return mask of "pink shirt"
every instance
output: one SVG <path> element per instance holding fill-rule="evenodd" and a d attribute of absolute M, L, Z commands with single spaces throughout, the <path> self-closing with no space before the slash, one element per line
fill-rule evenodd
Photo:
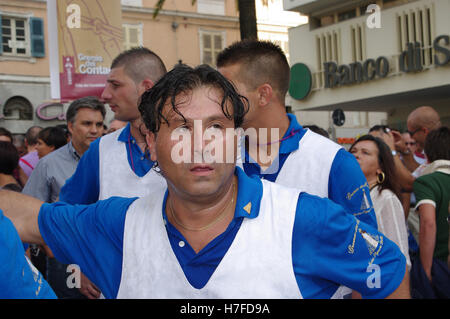
<path fill-rule="evenodd" d="M 28 177 L 32 174 L 31 173 L 38 162 L 39 158 L 36 150 L 27 154 L 20 158 L 19 163 L 19 165 Z"/>

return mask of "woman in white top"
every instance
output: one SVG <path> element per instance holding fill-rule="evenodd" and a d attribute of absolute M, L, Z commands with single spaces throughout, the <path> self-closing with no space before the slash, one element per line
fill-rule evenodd
<path fill-rule="evenodd" d="M 360 165 L 369 185 L 371 191 L 370 196 L 372 200 L 378 224 L 378 230 L 383 233 L 391 240 L 397 244 L 405 256 L 407 261 L 408 269 L 411 265 L 409 255 L 407 227 L 403 208 L 398 196 L 399 187 L 396 183 L 395 172 L 395 165 L 393 157 L 389 147 L 379 138 L 369 135 L 361 136 L 348 150 L 353 154 Z"/>

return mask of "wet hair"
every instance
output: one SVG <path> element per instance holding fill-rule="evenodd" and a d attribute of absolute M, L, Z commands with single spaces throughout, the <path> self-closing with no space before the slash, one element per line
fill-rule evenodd
<path fill-rule="evenodd" d="M 356 144 L 362 141 L 372 141 L 376 146 L 378 150 L 378 164 L 380 168 L 385 175 L 383 183 L 379 184 L 380 188 L 379 189 L 380 192 L 385 189 L 389 189 L 400 198 L 400 186 L 397 181 L 395 165 L 394 159 L 391 151 L 388 145 L 381 139 L 368 134 L 369 135 L 364 135 L 359 138 L 353 143 L 349 149 L 349 153 Z"/>
<path fill-rule="evenodd" d="M 12 133 L 8 130 L 6 128 L 0 127 L 0 136 L 6 136 L 10 138 L 12 144 L 13 138 Z"/>
<path fill-rule="evenodd" d="M 236 64 L 240 64 L 239 75 L 240 79 L 245 85 L 247 89 L 254 90 L 262 84 L 267 83 L 271 85 L 273 89 L 277 94 L 279 99 L 284 103 L 284 100 L 289 88 L 290 76 L 290 68 L 286 57 L 282 49 L 277 45 L 269 41 L 260 41 L 251 39 L 247 39 L 234 43 L 220 52 L 217 58 L 217 68 L 224 67 Z"/>
<path fill-rule="evenodd" d="M 58 127 L 54 126 L 55 127 L 48 127 L 43 129 L 39 134 L 38 138 L 45 142 L 48 146 L 54 146 L 55 150 L 67 144 L 67 141 L 66 136 L 64 130 Z"/>
<path fill-rule="evenodd" d="M 66 116 L 67 122 L 74 122 L 77 114 L 79 110 L 83 108 L 87 108 L 95 111 L 99 111 L 102 115 L 103 119 L 104 119 L 106 114 L 106 110 L 104 105 L 97 97 L 89 96 L 87 97 L 80 98 L 76 100 L 75 100 L 70 104 L 66 113 Z"/>
<path fill-rule="evenodd" d="M 209 87 L 217 89 L 223 94 L 222 100 L 220 104 L 223 114 L 229 119 L 233 119 L 236 128 L 241 126 L 245 115 L 248 110 L 248 103 L 246 98 L 238 94 L 233 85 L 222 75 L 218 71 L 207 65 L 201 65 L 195 68 L 183 64 L 179 64 L 164 76 L 150 89 L 145 92 L 142 96 L 139 105 L 139 109 L 144 123 L 148 130 L 154 133 L 158 132 L 162 123 L 168 123 L 167 119 L 163 114 L 164 106 L 169 102 L 174 112 L 178 114 L 185 120 L 183 116 L 177 108 L 176 98 L 181 94 L 187 94 L 201 87 Z M 233 109 L 232 115 L 227 107 L 227 102 L 231 102 Z"/>
<path fill-rule="evenodd" d="M 429 162 L 433 162 L 437 160 L 450 160 L 450 130 L 447 126 L 443 126 L 435 130 L 430 131 L 427 136 L 425 142 L 424 151 L 426 155 Z"/>
<path fill-rule="evenodd" d="M 137 84 L 149 77 L 154 82 L 159 80 L 167 71 L 163 61 L 157 54 L 145 47 L 136 47 L 125 51 L 118 55 L 113 61 L 111 65 L 111 69 L 123 67 L 126 74 Z"/>
<path fill-rule="evenodd" d="M 13 175 L 13 171 L 17 168 L 19 160 L 19 154 L 15 146 L 11 143 L 3 141 L 0 141 L 0 173 L 8 175 Z"/>

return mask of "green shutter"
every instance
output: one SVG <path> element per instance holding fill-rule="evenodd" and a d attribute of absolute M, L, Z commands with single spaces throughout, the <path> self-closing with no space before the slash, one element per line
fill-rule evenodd
<path fill-rule="evenodd" d="M 0 56 L 3 52 L 3 48 L 2 35 L 2 17 L 0 14 Z"/>
<path fill-rule="evenodd" d="M 30 33 L 31 51 L 31 55 L 34 57 L 44 57 L 45 55 L 45 47 L 44 32 L 44 28 L 43 19 L 39 18 L 37 18 L 31 17 L 29 23 L 30 21 Z"/>

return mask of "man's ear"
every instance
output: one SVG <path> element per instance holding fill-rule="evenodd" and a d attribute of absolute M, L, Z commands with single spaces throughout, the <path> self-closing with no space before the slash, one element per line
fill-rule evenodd
<path fill-rule="evenodd" d="M 273 89 L 270 84 L 266 83 L 263 84 L 257 88 L 257 91 L 259 99 L 259 104 L 260 106 L 264 106 L 268 105 L 271 101 L 273 97 Z"/>
<path fill-rule="evenodd" d="M 149 130 L 146 134 L 146 142 L 148 146 L 150 154 L 150 157 L 153 162 L 157 161 L 156 148 L 156 136 L 153 132 L 149 132 Z"/>
<path fill-rule="evenodd" d="M 68 130 L 71 135 L 73 135 L 73 123 L 70 121 L 68 121 L 67 126 Z"/>
<path fill-rule="evenodd" d="M 144 91 L 146 91 L 154 86 L 154 82 L 151 79 L 147 78 L 145 79 L 141 82 L 141 84 L 143 87 Z"/>

